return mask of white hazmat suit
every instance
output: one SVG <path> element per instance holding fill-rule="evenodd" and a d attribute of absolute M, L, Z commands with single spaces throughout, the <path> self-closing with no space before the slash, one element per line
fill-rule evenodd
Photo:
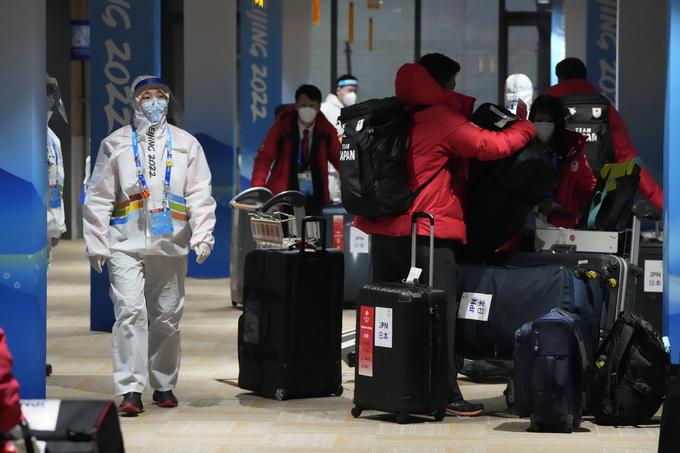
<path fill-rule="evenodd" d="M 151 76 L 142 76 L 133 81 L 134 128 L 129 125 L 116 130 L 102 141 L 91 178 L 83 211 L 84 233 L 88 255 L 95 270 L 100 270 L 104 260 L 108 261 L 111 286 L 110 293 L 114 306 L 116 321 L 113 328 L 113 361 L 115 390 L 120 396 L 129 392 L 142 393 L 148 382 L 153 389 L 160 391 L 172 390 L 176 386 L 180 364 L 180 338 L 179 323 L 182 313 L 185 293 L 184 288 L 189 247 L 197 251 L 199 263 L 213 250 L 216 202 L 211 195 L 211 174 L 201 145 L 191 134 L 166 122 L 167 106 L 157 122 L 151 124 L 140 104 L 140 96 L 146 89 L 157 88 L 169 95 L 169 90 L 163 81 Z M 171 231 L 160 232 L 152 227 L 154 214 L 162 213 L 166 230 L 171 226 Z M 137 137 L 139 164 L 136 163 L 133 141 Z"/>

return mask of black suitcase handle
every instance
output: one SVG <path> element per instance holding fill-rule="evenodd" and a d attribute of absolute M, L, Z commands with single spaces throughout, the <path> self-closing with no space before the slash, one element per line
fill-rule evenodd
<path fill-rule="evenodd" d="M 435 221 L 433 216 L 426 212 L 421 211 L 413 214 L 411 219 L 412 225 L 411 252 L 411 267 L 416 267 L 416 249 L 417 227 L 417 221 L 421 218 L 428 220 L 430 227 L 430 240 L 429 261 L 428 286 L 433 287 L 433 263 L 434 241 L 434 225 Z"/>
<path fill-rule="evenodd" d="M 306 227 L 307 223 L 320 223 L 320 228 L 321 236 L 320 240 L 321 244 L 321 251 L 325 252 L 327 249 L 326 243 L 327 237 L 327 233 L 326 229 L 327 225 L 327 222 L 325 218 L 320 216 L 307 216 L 302 219 L 301 234 L 300 249 L 300 253 L 305 253 L 306 237 Z"/>

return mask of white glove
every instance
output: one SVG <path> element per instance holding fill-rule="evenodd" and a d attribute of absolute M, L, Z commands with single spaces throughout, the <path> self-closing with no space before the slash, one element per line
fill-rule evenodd
<path fill-rule="evenodd" d="M 201 243 L 193 249 L 197 256 L 196 258 L 196 262 L 197 264 L 201 264 L 207 259 L 211 252 L 211 249 L 208 244 L 204 243 Z"/>
<path fill-rule="evenodd" d="M 103 267 L 106 261 L 106 257 L 105 257 L 101 255 L 94 255 L 89 257 L 90 261 L 90 264 L 93 270 L 94 270 L 98 273 L 102 273 L 103 269 Z"/>

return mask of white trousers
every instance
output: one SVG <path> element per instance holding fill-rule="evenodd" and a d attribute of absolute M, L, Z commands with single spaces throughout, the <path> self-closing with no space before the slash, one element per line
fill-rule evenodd
<path fill-rule="evenodd" d="M 187 270 L 187 256 L 147 256 L 115 251 L 108 262 L 110 281 L 110 295 L 113 302 L 116 321 L 113 327 L 113 377 L 116 394 L 120 395 L 130 392 L 143 392 L 148 382 L 154 390 L 165 391 L 175 389 L 180 366 L 180 336 L 179 323 L 183 310 L 185 291 L 184 282 Z"/>

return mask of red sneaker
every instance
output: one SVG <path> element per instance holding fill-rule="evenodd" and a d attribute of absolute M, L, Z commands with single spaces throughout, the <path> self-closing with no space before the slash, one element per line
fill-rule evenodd
<path fill-rule="evenodd" d="M 153 401 L 157 406 L 165 408 L 173 408 L 178 406 L 178 401 L 171 390 L 166 391 L 154 391 L 153 396 Z"/>
<path fill-rule="evenodd" d="M 118 408 L 119 414 L 125 416 L 135 416 L 143 412 L 143 406 L 141 398 L 141 393 L 135 392 L 129 392 L 123 395 L 123 399 Z"/>

